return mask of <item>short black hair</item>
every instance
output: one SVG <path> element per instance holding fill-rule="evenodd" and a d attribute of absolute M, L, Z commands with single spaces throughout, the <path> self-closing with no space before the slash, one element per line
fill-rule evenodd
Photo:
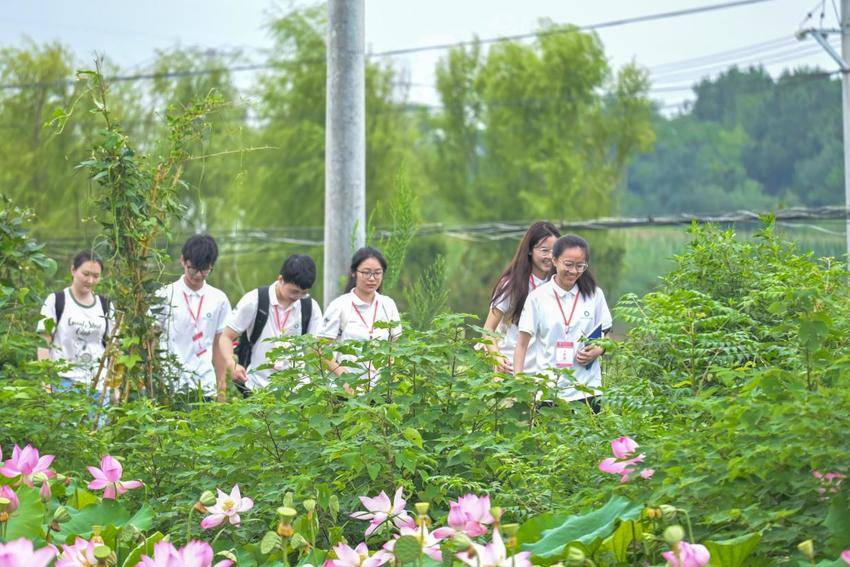
<path fill-rule="evenodd" d="M 72 266 L 74 270 L 78 269 L 82 264 L 89 261 L 98 263 L 102 271 L 104 269 L 104 265 L 102 260 L 97 254 L 90 250 L 84 250 L 79 252 L 73 257 L 72 262 Z"/>
<path fill-rule="evenodd" d="M 214 265 L 218 257 L 218 247 L 216 242 L 209 234 L 197 234 L 192 236 L 184 243 L 181 253 L 184 261 L 190 263 L 192 268 L 199 270 L 206 270 Z"/>
<path fill-rule="evenodd" d="M 311 288 L 315 282 L 316 278 L 317 270 L 315 262 L 309 255 L 301 254 L 293 254 L 286 259 L 281 267 L 280 274 L 283 277 L 284 283 L 291 283 L 303 290 L 307 290 Z"/>

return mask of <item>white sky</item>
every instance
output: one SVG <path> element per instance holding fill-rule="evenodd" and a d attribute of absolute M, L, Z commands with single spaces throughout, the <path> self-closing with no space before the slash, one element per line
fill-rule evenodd
<path fill-rule="evenodd" d="M 123 67 L 137 72 L 152 61 L 155 49 L 178 45 L 222 49 L 242 47 L 253 60 L 261 57 L 254 50 L 270 46 L 264 27 L 270 14 L 286 12 L 293 3 L 265 0 L 33 0 L 0 0 L 0 47 L 19 45 L 25 35 L 38 42 L 58 40 L 70 47 L 84 61 L 95 52 L 103 52 Z M 371 52 L 480 38 L 495 37 L 535 31 L 541 18 L 581 25 L 725 2 L 719 0 L 407 0 L 366 0 L 366 42 Z M 608 55 L 615 68 L 633 60 L 647 67 L 710 55 L 782 38 L 791 38 L 806 16 L 814 7 L 814 17 L 808 23 L 818 25 L 821 2 L 812 0 L 777 0 L 707 13 L 599 30 Z M 737 57 L 742 62 L 772 61 L 767 67 L 774 74 L 785 68 L 806 64 L 832 70 L 836 66 L 811 39 L 801 42 L 772 43 Z M 440 52 L 425 52 L 395 59 L 416 86 L 411 88 L 409 99 L 436 104 L 433 71 Z M 653 96 L 672 106 L 692 96 L 686 88 L 704 74 L 716 72 L 718 68 L 691 66 L 682 74 L 655 75 Z M 832 0 L 825 0 L 827 27 L 837 27 Z M 250 80 L 250 73 L 239 76 L 240 85 Z"/>

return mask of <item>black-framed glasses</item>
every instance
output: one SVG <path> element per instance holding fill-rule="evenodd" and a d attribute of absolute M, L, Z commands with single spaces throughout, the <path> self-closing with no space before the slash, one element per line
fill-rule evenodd
<path fill-rule="evenodd" d="M 356 272 L 368 280 L 371 279 L 379 279 L 383 276 L 384 272 L 383 271 L 359 270 Z"/>
<path fill-rule="evenodd" d="M 586 271 L 590 264 L 583 262 L 561 261 L 563 262 L 558 262 L 565 270 L 570 271 L 575 271 L 579 273 Z"/>
<path fill-rule="evenodd" d="M 205 276 L 212 272 L 214 266 L 210 266 L 204 269 L 196 268 L 187 264 L 186 267 L 189 272 L 194 275 L 203 275 Z"/>

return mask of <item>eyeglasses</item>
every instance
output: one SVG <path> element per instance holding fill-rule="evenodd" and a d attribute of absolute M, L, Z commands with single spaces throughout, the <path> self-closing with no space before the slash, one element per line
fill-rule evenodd
<path fill-rule="evenodd" d="M 373 279 L 380 279 L 383 275 L 384 271 L 366 271 L 368 270 L 360 271 L 358 269 L 357 273 L 363 276 L 366 280 Z"/>
<path fill-rule="evenodd" d="M 199 269 L 189 265 L 186 265 L 187 270 L 194 275 L 207 275 L 213 270 L 213 266 L 210 266 L 204 269 Z"/>
<path fill-rule="evenodd" d="M 589 264 L 585 262 L 580 262 L 564 261 L 559 263 L 565 270 L 570 271 L 576 271 L 579 273 L 583 273 L 589 266 Z"/>
<path fill-rule="evenodd" d="M 534 247 L 533 250 L 535 250 L 539 252 L 542 256 L 551 256 L 552 254 L 552 249 L 547 247 Z"/>

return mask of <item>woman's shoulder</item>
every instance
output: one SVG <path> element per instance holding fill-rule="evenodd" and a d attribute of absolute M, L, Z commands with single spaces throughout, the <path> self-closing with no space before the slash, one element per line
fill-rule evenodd
<path fill-rule="evenodd" d="M 346 292 L 332 300 L 325 309 L 325 313 L 336 311 L 340 310 L 347 306 L 348 303 L 350 303 L 350 292 Z"/>

